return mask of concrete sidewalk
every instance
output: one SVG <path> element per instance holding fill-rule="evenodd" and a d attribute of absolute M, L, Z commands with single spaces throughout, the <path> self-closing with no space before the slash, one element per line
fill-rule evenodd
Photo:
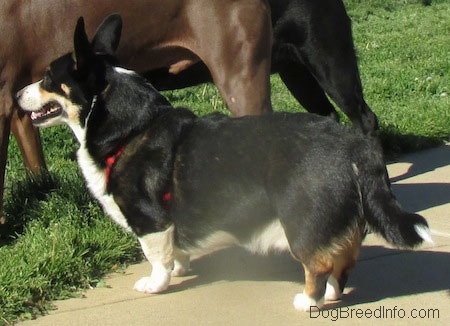
<path fill-rule="evenodd" d="M 343 300 L 318 313 L 305 313 L 296 311 L 292 305 L 294 295 L 303 290 L 303 272 L 301 267 L 287 255 L 275 255 L 268 257 L 253 256 L 239 249 L 226 250 L 193 262 L 190 276 L 173 279 L 168 292 L 157 295 L 145 295 L 132 290 L 135 281 L 149 272 L 149 264 L 143 263 L 129 267 L 124 274 L 112 274 L 105 279 L 107 287 L 86 291 L 83 298 L 55 302 L 58 309 L 46 316 L 20 324 L 43 325 L 276 325 L 328 324 L 336 319 L 338 324 L 380 323 L 387 322 L 391 325 L 411 323 L 450 325 L 450 144 L 444 146 L 404 157 L 401 161 L 388 166 L 394 190 L 399 200 L 407 210 L 419 212 L 427 218 L 431 228 L 435 246 L 426 245 L 415 252 L 389 248 L 383 240 L 373 235 L 367 237 L 358 263 L 350 277 Z"/>

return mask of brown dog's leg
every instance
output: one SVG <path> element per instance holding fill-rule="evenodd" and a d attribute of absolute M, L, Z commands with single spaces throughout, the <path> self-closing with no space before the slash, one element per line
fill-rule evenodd
<path fill-rule="evenodd" d="M 265 0 L 241 0 L 229 5 L 231 9 L 224 11 L 220 5 L 213 8 L 215 17 L 220 17 L 220 23 L 216 23 L 219 18 L 209 17 L 210 20 L 200 18 L 201 24 L 196 24 L 194 33 L 207 33 L 214 36 L 214 46 L 210 43 L 200 44 L 201 58 L 210 70 L 213 80 L 234 116 L 255 115 L 272 111 L 270 96 L 270 73 L 272 32 L 271 27 L 270 10 Z"/>
<path fill-rule="evenodd" d="M 28 115 L 17 109 L 14 109 L 11 121 L 11 129 L 17 141 L 26 166 L 32 173 L 37 174 L 43 169 L 46 169 L 46 165 L 39 134 L 39 132 L 34 128 Z"/>
<path fill-rule="evenodd" d="M 4 112 L 0 112 L 0 225 L 6 223 L 3 214 L 3 205 L 4 183 L 5 171 L 6 167 L 7 155 L 9 141 L 10 129 L 10 120 Z"/>
<path fill-rule="evenodd" d="M 3 215 L 3 206 L 4 184 L 5 172 L 7 159 L 10 131 L 12 130 L 17 141 L 23 157 L 25 165 L 32 173 L 37 174 L 43 169 L 46 169 L 46 166 L 40 140 L 39 134 L 32 125 L 30 118 L 26 115 L 16 109 L 12 109 L 12 116 L 8 116 L 6 113 L 0 114 L 0 224 L 5 224 L 5 219 Z"/>
<path fill-rule="evenodd" d="M 3 213 L 3 204 L 4 188 L 5 172 L 7 160 L 8 149 L 10 132 L 11 128 L 11 118 L 13 110 L 13 101 L 11 95 L 11 91 L 9 85 L 5 82 L 2 86 L 2 82 L 7 80 L 9 74 L 3 75 L 5 70 L 0 69 L 0 224 L 5 224 L 5 219 Z"/>

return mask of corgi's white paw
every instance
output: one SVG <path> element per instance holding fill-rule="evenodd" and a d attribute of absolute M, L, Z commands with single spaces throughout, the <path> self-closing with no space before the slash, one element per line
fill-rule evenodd
<path fill-rule="evenodd" d="M 166 269 L 163 265 L 155 264 L 152 268 L 152 272 L 150 277 L 144 277 L 137 281 L 134 286 L 134 289 L 140 292 L 147 293 L 158 293 L 163 291 L 167 289 L 169 285 L 171 277 L 170 273 L 171 271 Z"/>
<path fill-rule="evenodd" d="M 150 277 L 143 277 L 136 282 L 133 288 L 137 291 L 145 293 L 159 293 L 167 289 L 168 287 L 169 282 L 161 282 L 160 280 L 156 281 Z"/>
<path fill-rule="evenodd" d="M 174 262 L 174 267 L 171 273 L 172 276 L 178 277 L 186 275 L 187 273 L 190 269 L 190 261 L 189 256 L 185 255 L 187 256 L 177 257 Z"/>
<path fill-rule="evenodd" d="M 330 275 L 327 282 L 325 296 L 325 300 L 331 301 L 335 301 L 339 300 L 342 296 L 342 292 L 337 281 L 334 277 Z"/>
<path fill-rule="evenodd" d="M 294 298 L 293 304 L 295 308 L 295 309 L 306 312 L 319 310 L 324 304 L 324 300 L 322 299 L 318 301 L 317 301 L 303 293 L 298 293 Z"/>

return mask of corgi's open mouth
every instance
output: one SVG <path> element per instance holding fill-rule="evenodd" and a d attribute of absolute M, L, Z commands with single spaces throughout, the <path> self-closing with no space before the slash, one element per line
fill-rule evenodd
<path fill-rule="evenodd" d="M 55 117 L 61 115 L 63 111 L 61 106 L 58 102 L 54 101 L 53 101 L 46 103 L 40 110 L 32 112 L 30 116 L 33 123 L 38 123 L 43 122 L 53 117 Z"/>

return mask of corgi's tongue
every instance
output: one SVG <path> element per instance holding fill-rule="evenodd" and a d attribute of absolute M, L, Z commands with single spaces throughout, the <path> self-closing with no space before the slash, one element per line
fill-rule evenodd
<path fill-rule="evenodd" d="M 32 112 L 30 116 L 33 122 L 38 121 L 45 120 L 51 117 L 61 114 L 62 110 L 61 106 L 56 102 L 50 102 L 46 104 L 38 111 Z"/>

